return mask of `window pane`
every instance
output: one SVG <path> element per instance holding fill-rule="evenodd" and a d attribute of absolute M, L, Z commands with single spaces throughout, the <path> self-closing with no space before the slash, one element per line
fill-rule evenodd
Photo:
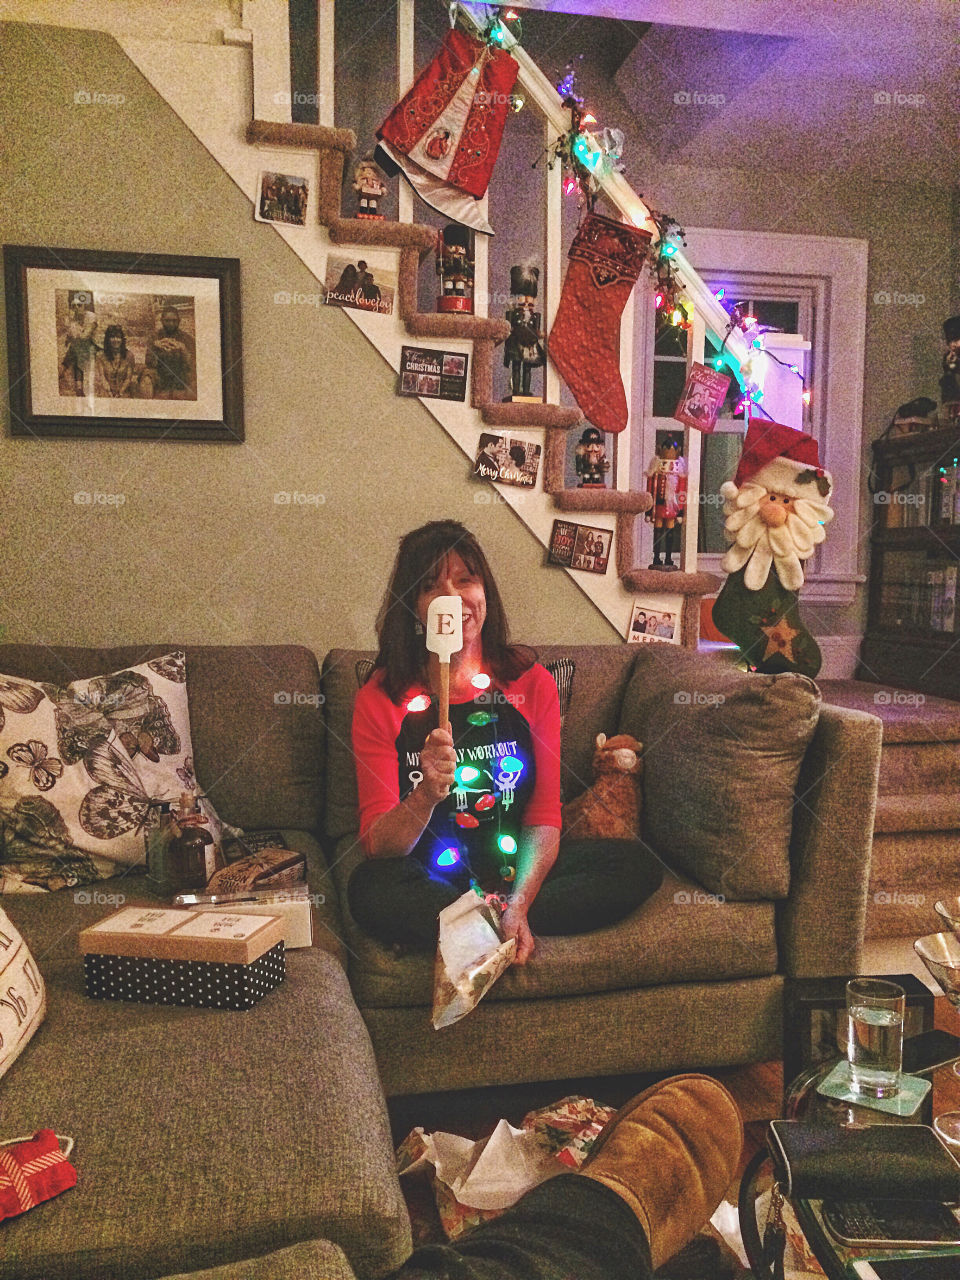
<path fill-rule="evenodd" d="M 761 326 L 767 326 L 788 333 L 797 333 L 799 324 L 799 306 L 797 302 L 789 301 L 760 300 L 751 303 L 751 309 Z"/>
<path fill-rule="evenodd" d="M 658 356 L 669 356 L 686 357 L 687 344 L 686 346 L 687 331 L 680 326 L 671 324 L 668 315 L 661 311 L 656 311 L 656 320 L 654 354 Z"/>
<path fill-rule="evenodd" d="M 742 438 L 738 432 L 726 432 L 710 435 L 704 435 L 702 439 L 700 493 L 700 518 L 699 549 L 706 553 L 723 553 L 729 545 L 723 534 L 724 524 L 723 502 L 719 495 L 720 486 L 735 473 L 741 450 Z"/>
<path fill-rule="evenodd" d="M 653 392 L 653 416 L 658 417 L 672 417 L 681 397 L 686 378 L 686 364 L 679 361 L 654 360 Z"/>

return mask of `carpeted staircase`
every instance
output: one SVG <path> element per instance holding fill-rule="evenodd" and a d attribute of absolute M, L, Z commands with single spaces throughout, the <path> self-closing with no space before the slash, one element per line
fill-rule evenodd
<path fill-rule="evenodd" d="M 883 720 L 883 741 L 866 928 L 867 939 L 931 933 L 942 927 L 933 906 L 937 899 L 960 894 L 960 703 L 855 680 L 820 680 L 824 702 L 869 712 Z"/>

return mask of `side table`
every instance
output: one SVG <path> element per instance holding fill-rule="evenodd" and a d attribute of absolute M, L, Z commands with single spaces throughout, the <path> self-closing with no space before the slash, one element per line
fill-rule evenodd
<path fill-rule="evenodd" d="M 817 1093 L 817 1088 L 840 1059 L 834 1058 L 807 1068 L 785 1090 L 784 1116 L 789 1119 L 808 1120 L 845 1127 L 860 1127 L 870 1124 L 915 1124 L 920 1117 L 899 1117 L 868 1107 L 825 1097 Z M 877 1247 L 852 1248 L 842 1245 L 827 1231 L 823 1221 L 820 1201 L 793 1198 L 790 1202 L 798 1223 L 813 1253 L 830 1280 L 849 1280 L 848 1266 L 852 1261 L 878 1257 Z M 742 1239 L 757 1280 L 769 1280 L 771 1274 L 762 1257 L 762 1243 L 756 1220 L 756 1202 L 759 1194 L 771 1184 L 770 1163 L 766 1151 L 761 1148 L 747 1167 L 740 1187 L 739 1208 Z M 951 1256 L 960 1254 L 960 1245 L 940 1248 L 885 1250 L 881 1255 L 888 1258 Z M 943 1066 L 938 1071 L 951 1071 L 953 1067 Z M 851 1189 L 851 1199 L 857 1199 L 856 1190 Z M 927 1098 L 934 1097 L 935 1088 Z"/>

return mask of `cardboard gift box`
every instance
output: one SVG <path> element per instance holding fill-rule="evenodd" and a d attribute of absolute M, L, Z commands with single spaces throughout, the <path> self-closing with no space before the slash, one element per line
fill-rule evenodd
<path fill-rule="evenodd" d="M 285 979 L 283 922 L 279 917 L 127 906 L 80 932 L 78 942 L 84 961 L 86 993 L 90 998 L 248 1010 Z"/>

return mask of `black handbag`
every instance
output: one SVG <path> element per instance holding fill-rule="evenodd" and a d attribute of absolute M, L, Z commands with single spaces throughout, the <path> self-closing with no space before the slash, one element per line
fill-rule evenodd
<path fill-rule="evenodd" d="M 930 1127 L 923 1125 L 872 1125 L 859 1129 L 789 1120 L 776 1120 L 769 1123 L 766 1148 L 759 1149 L 749 1163 L 741 1181 L 738 1208 L 741 1236 L 748 1260 L 757 1280 L 783 1280 L 785 1237 L 781 1209 L 784 1197 L 807 1199 L 910 1200 L 960 1204 L 960 1167 Z M 768 1223 L 762 1240 L 757 1226 L 755 1208 L 757 1177 L 768 1160 L 772 1161 L 775 1180 Z"/>

